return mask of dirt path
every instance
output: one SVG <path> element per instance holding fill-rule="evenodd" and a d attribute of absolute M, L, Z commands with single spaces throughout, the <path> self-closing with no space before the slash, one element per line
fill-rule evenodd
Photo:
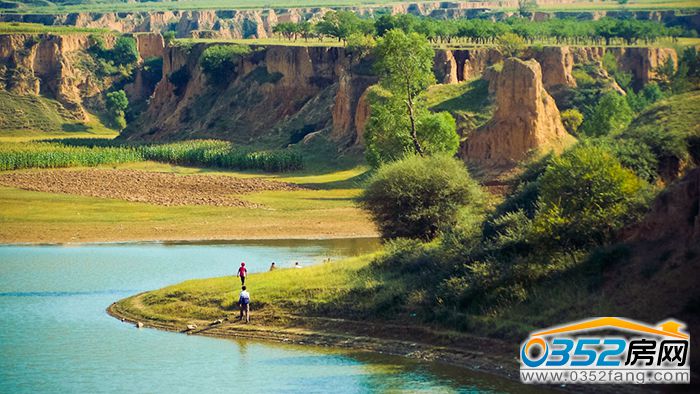
<path fill-rule="evenodd" d="M 235 195 L 264 191 L 277 191 L 300 190 L 304 188 L 293 184 L 254 178 L 239 178 L 216 175 L 180 175 L 130 170 L 115 170 L 90 169 L 73 171 L 38 171 L 0 174 L 0 185 L 35 191 L 72 194 L 95 197 L 119 199 L 134 202 L 142 202 L 165 206 L 194 205 L 241 207 L 259 207 L 259 205 L 239 199 Z"/>

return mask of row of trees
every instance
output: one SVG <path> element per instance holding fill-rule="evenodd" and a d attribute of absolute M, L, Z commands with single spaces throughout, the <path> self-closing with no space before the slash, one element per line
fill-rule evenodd
<path fill-rule="evenodd" d="M 516 34 L 531 44 L 537 42 L 563 44 L 612 45 L 617 44 L 631 45 L 641 43 L 648 44 L 662 37 L 678 37 L 684 35 L 692 35 L 696 32 L 687 32 L 679 27 L 667 27 L 658 22 L 629 19 L 619 19 L 605 18 L 594 21 L 583 21 L 571 19 L 555 19 L 534 22 L 528 19 L 514 17 L 498 22 L 482 19 L 441 20 L 414 16 L 410 14 L 393 15 L 383 15 L 376 18 L 362 18 L 349 11 L 327 12 L 319 22 L 282 22 L 273 27 L 272 31 L 289 40 L 330 37 L 345 42 L 354 34 L 367 35 L 382 37 L 390 30 L 399 29 L 407 33 L 415 32 L 424 36 L 433 43 L 449 43 L 490 44 L 506 33 Z"/>

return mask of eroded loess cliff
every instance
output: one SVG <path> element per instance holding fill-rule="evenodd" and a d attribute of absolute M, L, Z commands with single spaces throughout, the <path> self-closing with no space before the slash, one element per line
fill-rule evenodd
<path fill-rule="evenodd" d="M 153 83 L 148 81 L 136 66 L 132 81 L 128 82 L 119 74 L 103 76 L 97 74 L 88 50 L 94 43 L 94 38 L 88 34 L 67 34 L 63 35 L 45 34 L 0 34 L 0 89 L 16 95 L 39 95 L 57 100 L 67 110 L 73 120 L 88 120 L 87 111 L 99 111 L 103 109 L 102 94 L 117 82 L 125 82 L 124 88 L 132 101 L 143 100 L 151 95 Z M 164 45 L 162 36 L 157 33 L 134 34 L 142 59 L 162 56 Z M 103 34 L 101 38 L 107 48 L 112 47 L 117 36 L 111 34 Z"/>
<path fill-rule="evenodd" d="M 56 99 L 77 119 L 86 121 L 87 117 L 83 104 L 85 100 L 100 94 L 99 85 L 92 74 L 80 68 L 78 64 L 90 44 L 90 38 L 84 34 L 58 35 L 47 35 L 11 34 L 9 35 L 0 35 L 0 89 L 19 95 L 42 95 Z M 108 43 L 112 36 L 106 36 Z"/>
<path fill-rule="evenodd" d="M 493 117 L 487 124 L 468 136 L 462 153 L 466 160 L 483 166 L 494 167 L 506 167 L 511 166 L 531 156 L 553 151 L 560 152 L 574 142 L 574 138 L 567 133 L 561 121 L 559 112 L 553 99 L 544 88 L 541 65 L 535 60 L 522 61 L 516 58 L 505 59 L 501 72 L 493 72 L 489 77 L 491 90 L 495 93 L 495 102 L 496 110 Z"/>
<path fill-rule="evenodd" d="M 353 145 L 362 140 L 355 122 L 364 123 L 362 114 L 367 112 L 366 104 L 362 104 L 360 99 L 368 87 L 376 82 L 376 78 L 367 72 L 369 59 L 359 59 L 341 48 L 273 46 L 252 48 L 252 53 L 239 59 L 234 68 L 222 79 L 215 80 L 202 69 L 199 59 L 208 44 L 197 44 L 189 47 L 174 46 L 166 48 L 163 64 L 163 78 L 158 84 L 146 112 L 124 132 L 124 137 L 132 139 L 164 140 L 197 137 L 214 137 L 245 143 L 267 144 L 281 146 L 310 139 L 322 132 L 342 148 Z"/>
<path fill-rule="evenodd" d="M 365 90 L 377 81 L 371 72 L 372 59 L 358 57 L 339 47 L 271 46 L 252 47 L 252 53 L 241 58 L 225 78 L 215 81 L 205 73 L 200 64 L 201 54 L 209 44 L 193 44 L 165 48 L 162 79 L 158 84 L 146 112 L 128 127 L 124 135 L 131 139 L 165 140 L 198 137 L 222 138 L 243 143 L 259 143 L 282 146 L 292 143 L 307 142 L 319 135 L 325 135 L 338 144 L 339 149 L 362 143 L 365 124 L 370 112 Z M 571 71 L 577 63 L 593 63 L 600 69 L 604 48 L 547 47 L 525 55 L 532 61 L 520 62 L 508 61 L 509 67 L 489 84 L 498 110 L 487 128 L 480 129 L 470 144 L 463 149 L 463 156 L 492 165 L 510 163 L 521 160 L 534 150 L 559 150 L 570 142 L 571 138 L 562 127 L 557 108 L 551 97 L 556 92 L 577 87 Z M 499 52 L 489 47 L 465 50 L 436 50 L 434 69 L 438 82 L 452 84 L 480 77 L 492 66 L 504 62 Z M 632 67 L 638 64 L 657 64 L 671 53 L 663 49 L 630 48 L 618 51 L 623 60 L 644 79 L 653 78 L 653 67 Z"/>
<path fill-rule="evenodd" d="M 549 91 L 564 87 L 576 87 L 576 82 L 572 74 L 574 65 L 592 64 L 604 73 L 602 66 L 602 60 L 606 51 L 611 53 L 617 60 L 620 71 L 629 72 L 638 84 L 645 84 L 657 78 L 656 69 L 670 59 L 677 66 L 677 55 L 674 49 L 670 48 L 616 47 L 583 47 L 551 46 L 535 50 L 529 50 L 523 55 L 523 59 L 536 59 L 541 66 L 544 86 Z M 502 57 L 496 49 L 490 48 L 478 48 L 461 50 L 440 50 L 436 52 L 435 71 L 438 82 L 443 83 L 454 83 L 469 80 L 483 74 L 487 68 L 503 61 Z"/>

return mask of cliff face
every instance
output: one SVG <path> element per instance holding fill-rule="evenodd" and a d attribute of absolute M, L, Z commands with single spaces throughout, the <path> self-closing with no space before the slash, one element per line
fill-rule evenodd
<path fill-rule="evenodd" d="M 525 159 L 532 154 L 544 153 L 553 150 L 559 152 L 575 141 L 565 130 L 553 98 L 545 91 L 542 79 L 542 70 L 538 62 L 534 60 L 524 61 L 514 58 L 505 59 L 502 71 L 490 76 L 490 90 L 494 90 L 496 110 L 492 119 L 484 126 L 468 136 L 462 153 L 466 160 L 488 166 L 509 166 Z"/>
<path fill-rule="evenodd" d="M 0 35 L 0 88 L 19 95 L 36 95 L 41 94 L 55 99 L 65 106 L 76 119 L 88 119 L 82 101 L 100 94 L 99 87 L 92 74 L 76 66 L 81 55 L 90 45 L 90 40 L 87 34 L 55 35 L 44 35 L 39 37 L 26 34 L 13 34 L 11 35 Z"/>
<path fill-rule="evenodd" d="M 86 108 L 94 110 L 101 109 L 101 92 L 121 77 L 98 77 L 93 70 L 83 62 L 90 55 L 86 52 L 92 44 L 89 34 L 44 35 L 21 34 L 0 35 L 0 90 L 5 90 L 18 95 L 40 95 L 55 99 L 63 105 L 76 120 L 87 120 Z M 161 57 L 164 46 L 162 35 L 156 33 L 134 34 L 142 58 Z M 144 77 L 140 69 L 136 69 L 133 82 L 126 84 L 124 88 L 131 100 L 143 100 L 151 94 L 152 86 Z M 106 46 L 111 47 L 114 43 L 116 36 L 108 34 L 103 36 Z"/>
<path fill-rule="evenodd" d="M 607 50 L 617 59 L 620 70 L 631 73 L 635 81 L 640 84 L 652 81 L 657 77 L 656 68 L 662 65 L 669 59 L 677 66 L 677 55 L 674 49 L 668 48 L 579 47 L 563 47 L 545 47 L 537 51 L 529 51 L 523 55 L 525 59 L 536 59 L 541 66 L 544 86 L 549 91 L 556 90 L 561 87 L 576 87 L 576 81 L 571 74 L 574 64 L 596 64 L 602 71 L 602 58 Z M 483 74 L 486 69 L 503 60 L 499 52 L 491 48 L 478 48 L 466 50 L 440 50 L 436 52 L 435 71 L 438 82 L 445 83 L 454 83 L 472 79 Z"/>
<path fill-rule="evenodd" d="M 362 138 L 357 134 L 356 119 L 364 123 L 363 116 L 358 114 L 368 110 L 360 105 L 360 98 L 368 87 L 377 81 L 375 77 L 358 73 L 354 69 L 362 69 L 364 59 L 356 59 L 342 48 L 273 46 L 265 47 L 254 47 L 252 53 L 239 60 L 235 68 L 225 80 L 211 81 L 201 67 L 198 60 L 207 45 L 197 44 L 190 48 L 170 47 L 166 49 L 163 64 L 163 78 L 157 85 L 148 109 L 124 134 L 125 138 L 158 140 L 197 137 L 216 137 L 244 143 L 255 141 L 281 145 L 299 142 L 306 136 L 323 131 L 342 148 L 353 145 Z"/>
<path fill-rule="evenodd" d="M 164 53 L 165 45 L 163 37 L 160 33 L 140 33 L 132 35 L 136 41 L 140 59 L 146 59 L 154 57 L 163 57 Z"/>

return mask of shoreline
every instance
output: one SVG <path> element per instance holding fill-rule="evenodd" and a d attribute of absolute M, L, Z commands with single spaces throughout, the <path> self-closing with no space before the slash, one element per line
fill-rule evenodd
<path fill-rule="evenodd" d="M 189 335 L 198 335 L 226 339 L 248 339 L 299 345 L 308 345 L 377 353 L 410 358 L 421 361 L 443 363 L 477 372 L 486 373 L 519 383 L 519 372 L 515 353 L 494 352 L 487 356 L 488 351 L 509 346 L 499 340 L 482 337 L 470 337 L 474 342 L 473 346 L 452 346 L 401 339 L 384 338 L 380 336 L 366 336 L 353 328 L 358 325 L 376 324 L 371 322 L 348 321 L 340 319 L 321 319 L 328 321 L 336 329 L 331 331 L 311 329 L 302 326 L 294 327 L 243 325 L 236 320 L 232 322 L 226 318 L 221 323 L 211 322 L 198 322 L 196 330 L 188 330 L 185 323 L 156 321 L 132 314 L 120 308 L 117 301 L 106 308 L 106 313 L 122 322 L 135 325 L 140 322 L 144 327 Z M 414 330 L 414 327 L 402 326 L 389 326 L 396 329 Z M 131 297 L 139 297 L 147 292 L 143 292 Z"/>
<path fill-rule="evenodd" d="M 267 237 L 199 238 L 148 239 L 114 240 L 116 241 L 89 241 L 65 242 L 59 241 L 51 242 L 39 241 L 17 242 L 6 242 L 0 239 L 0 247 L 4 247 L 13 246 L 17 247 L 28 246 L 74 246 L 127 245 L 155 245 L 159 244 L 168 245 L 176 245 L 180 244 L 191 245 L 232 244 L 251 242 L 280 241 L 324 241 L 350 239 L 348 240 L 369 239 L 378 240 L 381 238 L 377 235 L 373 236 L 364 234 L 359 234 L 350 235 L 338 234 L 336 235 L 313 237 L 301 236 L 297 237 L 284 235 Z"/>

